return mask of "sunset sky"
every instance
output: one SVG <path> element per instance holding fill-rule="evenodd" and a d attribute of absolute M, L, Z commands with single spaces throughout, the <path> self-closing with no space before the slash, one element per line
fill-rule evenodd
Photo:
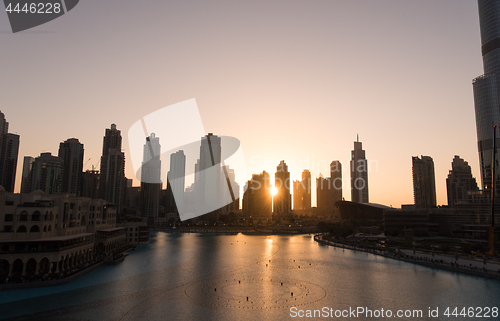
<path fill-rule="evenodd" d="M 480 185 L 472 85 L 472 79 L 483 73 L 481 55 L 477 2 L 473 0 L 356 0 L 189 1 L 83 0 L 68 14 L 39 27 L 15 34 L 11 32 L 6 12 L 0 14 L 0 108 L 9 123 L 9 131 L 21 135 L 16 188 L 19 192 L 23 156 L 37 156 L 45 150 L 57 155 L 60 142 L 72 137 L 78 138 L 85 146 L 86 170 L 97 164 L 101 156 L 103 132 L 114 122 L 122 132 L 123 146 L 129 159 L 127 132 L 131 125 L 144 116 L 166 106 L 192 98 L 196 99 L 206 132 L 238 138 L 241 142 L 248 170 L 247 178 L 266 169 L 273 176 L 280 159 L 289 164 L 292 179 L 299 179 L 304 168 L 311 170 L 312 178 L 329 174 L 325 165 L 336 159 L 343 163 L 344 197 L 350 201 L 349 162 L 351 149 L 358 133 L 368 160 L 373 161 L 369 174 L 369 202 L 395 206 L 413 203 L 411 156 L 429 155 L 434 159 L 438 205 L 447 205 L 445 180 L 455 154 L 468 161 Z M 135 174 L 129 161 L 126 174 L 130 179 Z"/>

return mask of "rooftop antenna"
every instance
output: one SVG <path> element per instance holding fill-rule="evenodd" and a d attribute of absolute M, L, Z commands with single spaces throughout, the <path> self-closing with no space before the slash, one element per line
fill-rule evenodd
<path fill-rule="evenodd" d="M 357 142 L 359 142 L 359 134 L 357 134 Z"/>

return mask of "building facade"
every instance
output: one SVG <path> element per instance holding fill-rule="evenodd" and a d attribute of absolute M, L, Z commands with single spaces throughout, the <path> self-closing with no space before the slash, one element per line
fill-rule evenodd
<path fill-rule="evenodd" d="M 165 208 L 168 213 L 178 213 L 177 202 L 181 206 L 185 206 L 184 201 L 185 183 L 186 161 L 186 157 L 183 150 L 178 151 L 170 155 L 170 168 L 167 175 L 166 201 Z"/>
<path fill-rule="evenodd" d="M 491 176 L 492 170 L 493 132 L 492 124 L 500 125 L 500 102 L 499 98 L 500 88 L 500 4 L 494 0 L 478 0 L 481 41 L 481 46 L 484 74 L 478 77 L 473 80 L 473 85 L 476 125 L 482 189 L 490 189 L 492 180 Z M 497 168 L 496 174 L 497 190 L 500 185 L 500 172 Z M 500 144 L 497 143 L 496 148 L 497 158 L 499 154 Z M 500 130 L 496 130 L 496 138 L 500 137 Z"/>
<path fill-rule="evenodd" d="M 141 215 L 146 218 L 149 225 L 155 225 L 158 219 L 159 211 L 160 192 L 162 187 L 161 176 L 161 146 L 158 139 L 153 132 L 146 140 L 143 151 L 143 160 L 141 168 Z"/>
<path fill-rule="evenodd" d="M 290 172 L 288 171 L 288 167 L 283 159 L 278 166 L 275 176 L 275 187 L 277 191 L 273 199 L 273 205 L 274 219 L 279 220 L 288 219 L 291 212 L 291 204 L 290 181 Z"/>
<path fill-rule="evenodd" d="M 50 152 L 41 153 L 39 157 L 35 158 L 34 162 L 32 163 L 29 175 L 28 189 L 27 193 L 30 193 L 34 191 L 39 190 L 47 194 L 53 194 L 61 192 L 61 188 L 63 173 L 63 161 L 58 157 L 52 156 Z"/>
<path fill-rule="evenodd" d="M 4 139 L 3 151 L 2 160 L 3 158 L 2 178 L 1 185 L 9 192 L 14 192 L 17 166 L 19 149 L 20 141 L 20 136 L 15 134 L 7 133 Z"/>
<path fill-rule="evenodd" d="M 84 145 L 79 142 L 77 138 L 71 138 L 61 143 L 60 144 L 58 156 L 63 162 L 63 171 L 61 189 L 62 192 L 74 194 L 77 196 L 81 196 L 81 194 L 83 179 Z"/>
<path fill-rule="evenodd" d="M 368 163 L 365 156 L 365 152 L 362 148 L 362 144 L 363 143 L 359 142 L 359 136 L 356 142 L 354 142 L 354 150 L 351 151 L 351 159 L 350 163 L 351 171 L 351 201 L 361 203 L 369 203 L 368 184 Z"/>
<path fill-rule="evenodd" d="M 0 185 L 3 186 L 6 191 L 10 192 L 14 192 L 18 156 L 20 140 L 20 136 L 15 134 L 8 133 L 9 124 L 6 120 L 4 114 L 0 112 Z"/>
<path fill-rule="evenodd" d="M 465 161 L 458 156 L 455 156 L 452 162 L 452 167 L 446 180 L 448 205 L 450 207 L 454 207 L 459 204 L 470 203 L 471 201 L 471 192 L 477 192 L 479 189 L 476 180 L 472 175 L 471 168 L 466 161 Z"/>
<path fill-rule="evenodd" d="M 100 162 L 99 189 L 99 198 L 107 201 L 112 204 L 117 204 L 119 211 L 123 197 L 125 178 L 124 172 L 125 166 L 125 156 L 121 149 L 122 138 L 121 135 L 121 131 L 117 129 L 115 124 L 111 124 L 111 128 L 105 130 L 105 134 L 103 138 L 103 145 L 102 154 Z"/>
<path fill-rule="evenodd" d="M 423 156 L 420 158 L 417 156 L 412 157 L 412 169 L 413 181 L 414 199 L 414 203 L 417 208 L 432 208 L 437 207 L 436 200 L 435 176 L 433 159 L 429 156 Z"/>
<path fill-rule="evenodd" d="M 64 273 L 97 259 L 101 256 L 124 247 L 126 243 L 125 228 L 116 228 L 116 208 L 112 206 L 107 206 L 104 200 L 93 200 L 89 198 L 73 197 L 66 194 L 49 195 L 38 190 L 29 194 L 14 194 L 0 190 L 0 197 L 0 264 L 0 278 L 43 275 L 47 273 Z"/>
<path fill-rule="evenodd" d="M 293 181 L 293 210 L 310 210 L 311 206 L 311 174 L 309 170 L 304 170 L 302 173 L 302 179 L 299 181 Z"/>
<path fill-rule="evenodd" d="M 31 188 L 29 185 L 29 180 L 32 164 L 34 161 L 36 159 L 30 156 L 25 156 L 23 162 L 22 176 L 21 185 L 21 193 L 29 193 L 29 192 Z"/>
<path fill-rule="evenodd" d="M 247 217 L 270 220 L 272 219 L 272 197 L 270 179 L 270 175 L 265 170 L 260 174 L 253 174 L 251 179 L 247 183 L 243 198 L 243 211 Z"/>
<path fill-rule="evenodd" d="M 335 202 L 343 200 L 342 173 L 342 163 L 338 160 L 333 160 L 330 165 L 330 179 L 331 201 L 329 204 L 330 206 L 334 206 Z"/>

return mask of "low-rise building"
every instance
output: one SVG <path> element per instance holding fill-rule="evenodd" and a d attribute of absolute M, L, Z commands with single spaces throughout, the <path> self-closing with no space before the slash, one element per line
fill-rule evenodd
<path fill-rule="evenodd" d="M 116 228 L 116 207 L 107 205 L 104 200 L 79 197 L 61 193 L 50 195 L 38 190 L 28 194 L 18 194 L 8 193 L 0 186 L 0 279 L 17 275 L 53 273 L 61 272 L 78 267 L 102 255 L 118 250 L 126 245 L 125 227 Z"/>

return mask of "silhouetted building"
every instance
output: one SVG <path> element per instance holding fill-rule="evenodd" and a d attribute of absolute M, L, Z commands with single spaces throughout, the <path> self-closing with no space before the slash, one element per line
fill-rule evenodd
<path fill-rule="evenodd" d="M 125 156 L 121 149 L 121 145 L 122 139 L 120 130 L 117 130 L 115 124 L 111 124 L 111 128 L 106 130 L 103 139 L 103 147 L 102 151 L 100 172 L 99 179 L 99 198 L 103 199 L 112 204 L 116 204 L 119 213 L 121 210 L 121 203 L 123 199 L 123 189 L 125 188 L 124 184 Z"/>
<path fill-rule="evenodd" d="M 471 168 L 466 161 L 465 161 L 458 156 L 455 156 L 452 162 L 452 168 L 449 172 L 448 178 L 446 180 L 448 202 L 448 206 L 453 207 L 458 204 L 470 202 L 470 192 L 474 191 L 478 191 L 478 188 L 476 180 L 472 175 Z"/>
<path fill-rule="evenodd" d="M 479 0 L 478 2 L 481 37 L 481 47 L 483 62 L 484 74 L 474 79 L 473 84 L 476 123 L 480 169 L 481 173 L 482 189 L 490 189 L 492 180 L 491 177 L 491 169 L 493 142 L 493 124 L 500 124 L 500 105 L 499 101 L 500 83 L 500 7 L 498 1 L 490 0 Z M 496 175 L 496 182 L 500 185 L 500 172 L 497 168 Z M 497 157 L 499 157 L 500 144 L 497 143 L 496 148 Z M 500 137 L 500 130 L 497 129 L 496 138 Z"/>
<path fill-rule="evenodd" d="M 236 181 L 235 171 L 227 165 L 221 167 L 221 172 L 220 187 L 222 200 L 227 204 L 226 200 L 233 200 L 231 202 L 221 208 L 221 213 L 225 214 L 239 211 L 239 197 L 240 199 L 239 190 L 239 185 Z"/>
<path fill-rule="evenodd" d="M 328 205 L 330 206 L 334 206 L 335 202 L 342 200 L 343 195 L 342 182 L 342 163 L 338 160 L 333 160 L 330 165 L 330 191 L 331 199 Z"/>
<path fill-rule="evenodd" d="M 117 149 L 109 149 L 108 154 L 106 158 L 107 163 L 106 168 L 107 168 L 104 189 L 105 187 L 105 199 L 108 203 L 116 206 L 119 213 L 121 210 L 121 205 L 123 198 L 123 192 L 125 180 L 124 172 L 125 168 L 125 158 L 124 153 Z M 99 176 L 100 180 L 100 184 L 103 181 L 102 177 L 103 175 L 102 171 Z M 99 185 L 99 190 L 101 189 L 101 185 Z"/>
<path fill-rule="evenodd" d="M 1 184 L 7 192 L 14 192 L 17 166 L 20 139 L 19 135 L 9 133 L 4 136 L 3 156 L 2 154 L 3 161 L 2 178 Z"/>
<path fill-rule="evenodd" d="M 3 185 L 5 178 L 5 171 L 4 171 L 6 159 L 7 149 L 6 147 L 7 143 L 8 128 L 9 124 L 6 120 L 4 115 L 1 111 L 0 113 L 0 185 L 4 186 Z M 4 188 L 6 188 L 5 185 Z"/>
<path fill-rule="evenodd" d="M 436 207 L 436 197 L 435 180 L 434 163 L 432 158 L 428 156 L 422 156 L 421 159 L 417 156 L 412 157 L 413 188 L 414 190 L 414 200 L 416 208 L 429 208 Z"/>
<path fill-rule="evenodd" d="M 147 218 L 148 225 L 153 225 L 157 223 L 159 211 L 159 207 L 160 191 L 162 187 L 161 178 L 161 162 L 160 158 L 161 154 L 161 147 L 158 139 L 153 132 L 146 140 L 143 153 L 143 161 L 141 169 L 141 215 Z"/>
<path fill-rule="evenodd" d="M 63 173 L 61 191 L 67 193 L 75 194 L 77 196 L 81 196 L 83 170 L 84 150 L 84 145 L 80 143 L 78 139 L 71 138 L 60 144 L 58 156 L 63 162 Z"/>
<path fill-rule="evenodd" d="M 202 209 L 213 209 L 208 214 L 204 215 L 200 219 L 204 220 L 217 221 L 219 212 L 217 211 L 221 206 L 221 192 L 220 188 L 221 174 L 221 138 L 211 133 L 201 138 L 200 154 L 200 158 L 195 167 L 195 194 L 197 198 L 196 203 L 198 207 L 195 211 L 199 213 L 207 211 Z"/>
<path fill-rule="evenodd" d="M 270 179 L 270 175 L 265 171 L 260 174 L 253 174 L 252 179 L 247 182 L 246 190 L 245 190 L 243 198 L 243 211 L 247 217 L 262 219 L 272 219 L 272 199 Z"/>
<path fill-rule="evenodd" d="M 6 120 L 3 113 L 0 112 L 0 185 L 4 187 L 5 191 L 10 192 L 14 192 L 15 182 L 20 139 L 19 135 L 8 133 L 8 128 L 9 124 Z"/>
<path fill-rule="evenodd" d="M 99 196 L 98 190 L 99 182 L 99 171 L 93 169 L 91 170 L 86 170 L 86 171 L 82 173 L 82 187 L 81 196 L 83 197 L 87 197 L 93 199 L 97 199 Z"/>
<path fill-rule="evenodd" d="M 35 158 L 34 162 L 32 163 L 29 178 L 29 185 L 30 187 L 28 193 L 39 190 L 47 194 L 52 194 L 60 192 L 63 174 L 63 161 L 58 157 L 52 156 L 50 152 L 45 153 L 41 153 L 39 157 Z"/>
<path fill-rule="evenodd" d="M 283 159 L 278 166 L 275 176 L 275 185 L 274 185 L 277 190 L 277 192 L 273 199 L 273 211 L 276 219 L 278 220 L 287 219 L 291 211 L 291 205 L 290 182 L 290 172 L 288 171 L 288 167 Z"/>
<path fill-rule="evenodd" d="M 316 181 L 317 211 L 322 213 L 334 211 L 335 207 L 335 203 L 342 200 L 342 166 L 339 160 L 334 160 L 330 165 L 330 177 L 326 178 L 321 175 Z"/>
<path fill-rule="evenodd" d="M 170 155 L 170 169 L 167 175 L 166 199 L 166 203 L 164 203 L 166 213 L 174 213 L 178 214 L 178 209 L 176 205 L 178 201 L 178 203 L 184 205 L 185 176 L 186 160 L 183 150 L 178 151 Z"/>
<path fill-rule="evenodd" d="M 30 156 L 26 156 L 24 157 L 22 174 L 21 189 L 21 193 L 29 193 L 29 192 L 31 188 L 29 185 L 29 178 L 32 165 L 33 161 L 36 159 Z"/>
<path fill-rule="evenodd" d="M 309 210 L 311 207 L 311 174 L 309 170 L 304 170 L 302 173 L 302 179 L 297 181 L 293 181 L 293 210 Z"/>
<path fill-rule="evenodd" d="M 297 181 L 293 181 L 293 209 L 294 211 L 303 209 L 303 199 L 304 189 L 302 186 L 302 181 L 300 180 L 295 180 Z"/>
<path fill-rule="evenodd" d="M 357 140 L 354 144 L 354 149 L 351 153 L 351 160 L 350 164 L 351 170 L 351 201 L 361 203 L 369 203 L 368 184 L 368 164 L 365 156 L 365 152 L 362 148 L 362 144 L 359 140 L 359 135 Z"/>
<path fill-rule="evenodd" d="M 329 204 L 329 199 L 330 180 L 326 178 L 325 178 L 320 174 L 319 178 L 317 178 L 316 182 L 316 186 L 317 208 L 323 208 L 328 206 Z"/>

